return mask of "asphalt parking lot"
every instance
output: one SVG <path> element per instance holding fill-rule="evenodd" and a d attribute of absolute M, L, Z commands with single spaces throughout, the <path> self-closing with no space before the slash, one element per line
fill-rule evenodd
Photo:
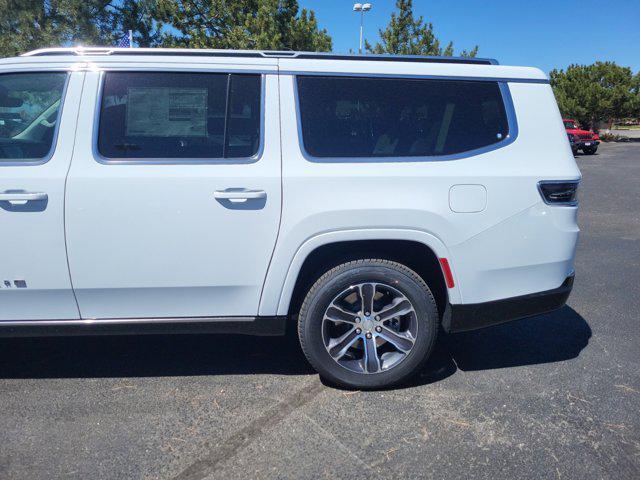
<path fill-rule="evenodd" d="M 434 357 L 418 380 L 401 389 L 378 392 L 350 392 L 324 386 L 306 364 L 292 339 L 212 336 L 161 336 L 25 339 L 0 339 L 0 478 L 4 479 L 307 478 L 589 478 L 640 478 L 640 144 L 604 144 L 596 156 L 577 156 L 583 175 L 580 221 L 582 233 L 577 259 L 575 288 L 567 306 L 555 313 L 480 331 L 441 338 Z"/>

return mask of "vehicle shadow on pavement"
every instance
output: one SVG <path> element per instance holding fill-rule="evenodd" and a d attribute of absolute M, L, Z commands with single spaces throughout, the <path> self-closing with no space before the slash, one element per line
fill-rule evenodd
<path fill-rule="evenodd" d="M 274 374 L 289 375 L 303 375 L 315 373 L 306 361 L 295 339 L 288 337 L 256 337 L 237 335 L 192 334 L 188 335 L 79 336 L 73 337 L 0 338 L 0 378 L 76 378 L 223 375 Z"/>
<path fill-rule="evenodd" d="M 306 361 L 294 336 L 280 337 L 256 337 L 233 335 L 140 335 L 132 336 L 22 338 L 0 338 L 0 378 L 75 378 L 222 375 L 278 374 L 283 375 L 307 375 L 316 374 Z M 471 332 L 450 335 L 442 334 L 431 357 L 422 372 L 405 387 L 419 386 L 436 382 L 454 374 L 457 370 L 471 371 L 564 361 L 577 357 L 586 346 L 591 336 L 591 329 L 583 317 L 566 305 L 556 312 Z"/>
<path fill-rule="evenodd" d="M 442 334 L 435 351 L 423 371 L 409 386 L 415 386 L 441 380 L 453 374 L 459 369 L 463 371 L 477 371 L 566 361 L 577 357 L 588 344 L 592 331 L 585 319 L 569 306 L 565 306 L 557 311 L 475 331 L 455 334 Z"/>
<path fill-rule="evenodd" d="M 449 339 L 449 349 L 458 368 L 465 371 L 483 370 L 563 361 L 576 358 L 587 345 L 592 334 L 591 329 L 585 319 L 568 305 L 555 312 L 481 330 L 453 335 Z"/>

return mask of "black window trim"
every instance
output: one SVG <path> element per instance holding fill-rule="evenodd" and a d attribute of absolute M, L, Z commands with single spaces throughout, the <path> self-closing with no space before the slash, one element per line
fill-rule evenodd
<path fill-rule="evenodd" d="M 250 70 L 244 71 L 221 69 L 202 70 L 166 68 L 139 69 L 123 68 L 110 68 L 101 70 L 94 109 L 92 143 L 93 157 L 96 162 L 107 165 L 221 165 L 248 164 L 258 162 L 263 156 L 265 140 L 266 76 L 265 72 Z M 129 158 L 105 157 L 99 152 L 98 143 L 101 108 L 106 74 L 113 72 L 140 73 L 196 73 L 232 75 L 239 74 L 255 75 L 260 77 L 260 119 L 259 142 L 257 152 L 249 157 L 234 157 L 226 158 L 222 157 L 200 158 Z M 227 98 L 229 93 L 227 90 Z"/>
<path fill-rule="evenodd" d="M 0 167 L 9 167 L 38 166 L 43 165 L 49 162 L 54 156 L 57 148 L 62 116 L 72 72 L 67 69 L 50 69 L 52 68 L 41 69 L 29 68 L 31 69 L 7 70 L 1 70 L 0 75 L 13 74 L 34 74 L 57 73 L 65 73 L 65 80 L 60 99 L 60 105 L 58 112 L 54 133 L 51 146 L 48 152 L 44 157 L 35 159 L 27 159 L 23 161 L 12 159 L 5 161 L 0 160 Z"/>
<path fill-rule="evenodd" d="M 496 78 L 444 76 L 416 75 L 370 74 L 326 73 L 306 73 L 292 75 L 293 81 L 297 131 L 299 147 L 302 155 L 307 161 L 314 163 L 397 163 L 420 162 L 435 162 L 456 160 L 473 157 L 503 148 L 513 143 L 518 137 L 518 124 L 515 109 L 508 84 L 508 80 Z M 311 77 L 318 76 L 340 78 L 363 78 L 370 79 L 387 78 L 413 80 L 437 80 L 494 82 L 498 84 L 506 113 L 508 126 L 508 135 L 500 141 L 490 145 L 454 154 L 429 156 L 378 156 L 346 157 L 317 157 L 308 152 L 305 147 L 302 129 L 301 113 L 298 83 L 298 77 Z"/>

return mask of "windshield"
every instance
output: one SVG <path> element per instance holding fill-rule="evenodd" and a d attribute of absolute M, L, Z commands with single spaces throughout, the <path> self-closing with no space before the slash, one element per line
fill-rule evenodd
<path fill-rule="evenodd" d="M 578 129 L 578 127 L 576 123 L 572 121 L 564 121 L 564 125 L 566 129 Z"/>

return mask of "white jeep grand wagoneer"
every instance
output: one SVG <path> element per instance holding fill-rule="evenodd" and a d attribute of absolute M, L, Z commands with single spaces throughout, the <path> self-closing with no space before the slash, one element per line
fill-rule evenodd
<path fill-rule="evenodd" d="M 41 49 L 0 63 L 0 335 L 77 334 L 133 332 L 216 332 L 282 334 L 288 321 L 297 321 L 300 343 L 312 366 L 336 384 L 370 389 L 398 383 L 417 371 L 431 353 L 438 331 L 460 332 L 552 310 L 564 305 L 572 286 L 574 253 L 578 235 L 576 190 L 580 177 L 547 76 L 537 69 L 503 66 L 485 59 L 338 55 L 287 52 L 148 49 Z"/>

